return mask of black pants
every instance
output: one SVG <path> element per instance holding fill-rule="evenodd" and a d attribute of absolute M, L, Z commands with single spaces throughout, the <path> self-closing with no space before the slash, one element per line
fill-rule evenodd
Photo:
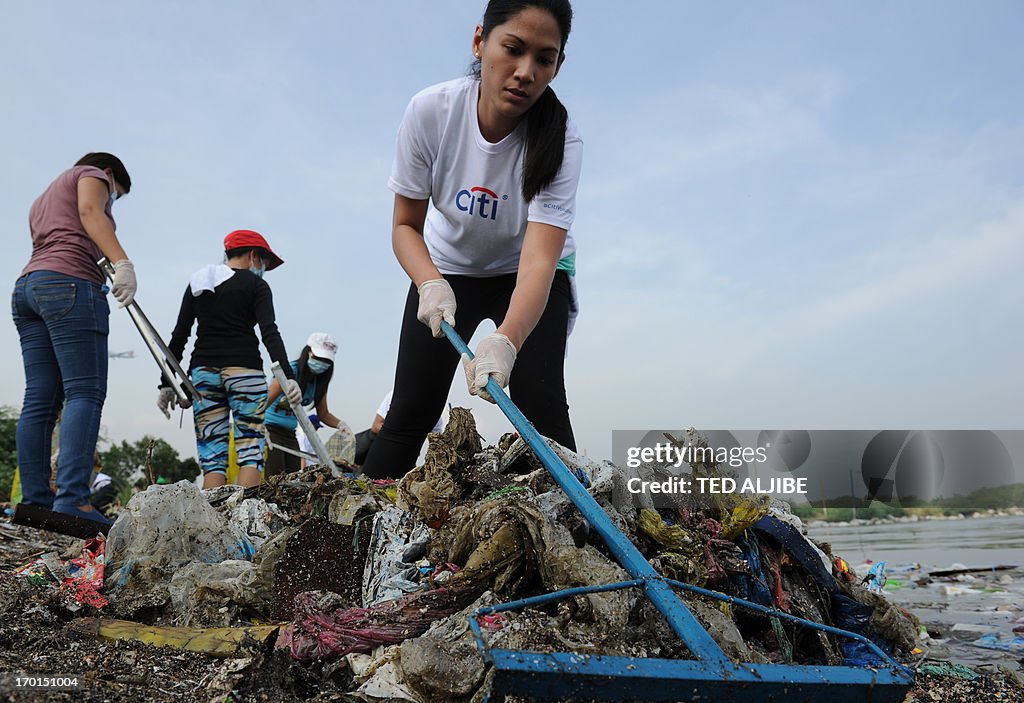
<path fill-rule="evenodd" d="M 376 434 L 369 428 L 355 434 L 356 442 L 356 448 L 354 462 L 357 466 L 362 466 L 373 443 L 376 438 Z"/>
<path fill-rule="evenodd" d="M 275 475 L 294 472 L 299 470 L 301 465 L 300 457 L 290 454 L 275 448 L 269 451 L 262 478 L 265 480 Z M 290 430 L 273 424 L 267 424 L 266 428 L 269 436 L 274 445 L 285 447 L 297 451 L 299 447 L 294 428 Z"/>
<path fill-rule="evenodd" d="M 425 438 L 443 411 L 454 374 L 460 363 L 459 355 L 446 338 L 435 339 L 427 326 L 417 320 L 418 296 L 415 286 L 410 286 L 402 324 L 392 403 L 381 430 L 370 449 L 363 470 L 370 478 L 399 478 L 413 468 Z M 568 274 L 556 270 L 546 307 L 537 325 L 520 349 L 509 382 L 510 397 L 540 433 L 575 451 L 575 443 L 569 417 L 564 380 L 564 363 L 570 295 Z M 456 330 L 467 342 L 485 318 L 498 324 L 504 319 L 516 281 L 515 273 L 491 278 L 445 275 L 457 299 Z"/>

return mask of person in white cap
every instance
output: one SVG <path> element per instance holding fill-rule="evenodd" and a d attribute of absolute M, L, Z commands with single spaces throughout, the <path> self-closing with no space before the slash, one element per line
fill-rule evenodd
<path fill-rule="evenodd" d="M 338 343 L 329 335 L 321 332 L 314 332 L 309 337 L 298 359 L 290 362 L 292 372 L 297 380 L 301 395 L 301 407 L 313 405 L 320 422 L 332 428 L 342 428 L 343 422 L 330 412 L 327 401 L 327 391 L 332 378 Z M 268 455 L 264 479 L 279 473 L 297 471 L 300 467 L 300 458 L 276 448 L 283 447 L 296 451 L 300 449 L 294 432 L 298 423 L 293 406 L 281 397 L 281 388 L 275 380 L 270 383 L 264 424 L 273 446 Z"/>

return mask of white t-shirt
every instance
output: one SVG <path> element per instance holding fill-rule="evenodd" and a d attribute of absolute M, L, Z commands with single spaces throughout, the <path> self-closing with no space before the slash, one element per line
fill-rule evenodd
<path fill-rule="evenodd" d="M 521 178 L 525 148 L 525 121 L 499 143 L 489 143 L 480 133 L 477 116 L 478 80 L 470 76 L 431 86 L 412 97 L 398 132 L 397 151 L 388 187 L 395 193 L 413 199 L 431 199 L 424 227 L 424 239 L 433 262 L 442 274 L 493 276 L 516 272 L 527 221 L 549 224 L 569 231 L 574 219 L 577 187 L 581 168 L 582 142 L 571 119 L 567 125 L 563 163 L 554 180 L 528 204 L 522 198 Z M 560 259 L 576 252 L 573 236 L 568 233 Z"/>
<path fill-rule="evenodd" d="M 386 418 L 392 401 L 393 391 L 389 391 L 383 399 L 376 413 L 376 414 L 382 418 Z M 442 432 L 446 424 L 446 419 L 443 412 L 431 430 L 431 432 Z"/>

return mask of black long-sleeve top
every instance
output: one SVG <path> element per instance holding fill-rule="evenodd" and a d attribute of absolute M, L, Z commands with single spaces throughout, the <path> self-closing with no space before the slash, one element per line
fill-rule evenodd
<path fill-rule="evenodd" d="M 259 324 L 262 340 L 272 360 L 278 362 L 288 379 L 295 378 L 285 348 L 277 327 L 271 289 L 265 281 L 248 270 L 236 270 L 233 276 L 216 287 L 215 291 L 206 291 L 195 297 L 190 287 L 186 287 L 168 348 L 181 361 L 194 322 L 198 321 L 195 344 L 190 361 L 189 370 L 205 366 L 217 368 L 236 366 L 254 369 L 263 369 L 263 362 L 254 328 Z"/>

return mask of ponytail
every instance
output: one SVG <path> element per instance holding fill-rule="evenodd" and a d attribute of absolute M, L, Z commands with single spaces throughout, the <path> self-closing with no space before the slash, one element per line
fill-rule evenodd
<path fill-rule="evenodd" d="M 529 202 L 542 190 L 553 182 L 563 162 L 568 112 L 549 85 L 527 114 L 526 144 L 522 177 L 522 194 L 525 201 Z"/>

